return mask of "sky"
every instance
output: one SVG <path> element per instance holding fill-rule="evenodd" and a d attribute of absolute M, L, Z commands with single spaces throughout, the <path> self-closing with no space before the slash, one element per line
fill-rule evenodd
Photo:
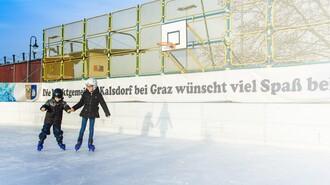
<path fill-rule="evenodd" d="M 8 61 L 12 61 L 12 55 L 16 55 L 16 61 L 22 60 L 22 54 L 24 51 L 27 60 L 29 53 L 30 38 L 33 36 L 37 37 L 38 51 L 36 57 L 41 59 L 42 55 L 42 34 L 44 29 L 81 20 L 85 18 L 89 18 L 117 11 L 152 1 L 153 0 L 75 0 L 0 0 L 0 64 L 3 64 L 5 55 Z M 34 38 L 32 38 L 32 46 L 34 43 Z"/>

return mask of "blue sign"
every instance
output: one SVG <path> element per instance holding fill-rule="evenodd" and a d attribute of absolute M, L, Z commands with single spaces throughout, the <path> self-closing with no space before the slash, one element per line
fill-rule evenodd
<path fill-rule="evenodd" d="M 16 102 L 16 100 L 14 96 L 14 94 L 15 84 L 4 83 L 0 83 L 0 102 Z"/>

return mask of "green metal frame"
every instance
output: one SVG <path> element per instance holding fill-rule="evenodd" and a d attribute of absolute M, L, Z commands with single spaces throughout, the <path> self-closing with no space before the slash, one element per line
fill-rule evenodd
<path fill-rule="evenodd" d="M 278 67 L 296 65 L 303 65 L 307 62 L 295 61 L 289 61 L 284 64 L 274 61 L 273 56 L 273 36 L 276 31 L 273 25 L 274 8 L 273 6 L 276 0 L 270 0 L 264 1 L 256 0 L 256 1 L 234 6 L 232 0 L 225 0 L 226 5 L 223 9 L 213 10 L 209 12 L 205 12 L 204 6 L 206 1 L 201 0 L 202 13 L 194 15 L 189 15 L 185 17 L 179 17 L 170 20 L 166 19 L 166 9 L 167 3 L 176 1 L 174 0 L 169 1 L 163 0 L 155 0 L 144 4 L 107 14 L 108 16 L 108 32 L 106 33 L 107 39 L 107 43 L 106 47 L 107 53 L 107 72 L 105 78 L 116 78 L 138 76 L 147 76 L 166 74 L 189 73 L 215 71 L 220 71 L 232 69 L 246 69 L 253 68 Z M 159 51 L 161 56 L 160 63 L 160 74 L 158 72 L 154 74 L 142 74 L 140 71 L 140 54 L 141 50 L 140 41 L 141 35 L 140 31 L 145 27 L 176 22 L 185 20 L 193 22 L 196 21 L 203 21 L 206 29 L 206 39 L 203 40 L 191 26 L 187 24 L 188 30 L 198 38 L 199 42 L 189 43 L 188 44 L 185 52 L 190 56 L 200 69 L 186 69 L 179 65 L 180 63 L 170 51 L 163 52 Z M 235 65 L 231 62 L 235 54 L 232 49 L 233 33 L 231 28 L 233 23 L 231 18 L 234 8 L 254 5 L 258 3 L 264 3 L 266 7 L 266 30 L 257 30 L 256 33 L 261 33 L 265 34 L 266 40 L 266 59 L 264 63 L 260 63 L 239 65 Z M 113 76 L 111 73 L 111 56 L 116 54 L 111 52 L 112 42 L 112 33 L 126 34 L 135 38 L 136 44 L 136 48 L 135 52 L 136 56 L 136 67 L 134 75 L 129 74 L 125 74 Z M 191 51 L 191 49 L 200 46 L 208 46 L 209 51 L 211 56 L 212 64 L 215 65 L 213 55 L 214 51 L 211 44 L 223 44 L 225 48 L 224 67 L 204 67 L 197 58 Z M 133 27 L 125 28 L 118 30 L 112 30 L 112 18 L 113 14 L 127 10 L 132 10 L 132 8 L 136 8 L 136 25 Z M 141 17 L 141 9 L 143 5 L 160 1 L 161 19 L 159 23 L 153 23 L 142 25 L 140 21 Z M 218 15 L 225 17 L 225 33 L 223 38 L 210 38 L 209 28 L 207 23 L 207 19 Z M 83 19 L 82 42 L 83 47 L 82 52 L 82 74 L 81 78 L 74 78 L 73 80 L 87 79 L 89 75 L 87 73 L 88 69 L 86 45 L 86 32 L 87 28 L 86 19 Z M 60 59 L 61 65 L 60 80 L 63 80 L 64 44 L 64 26 L 62 23 L 61 28 L 61 50 Z M 166 57 L 177 66 L 178 70 L 177 72 L 166 72 Z M 46 34 L 44 29 L 43 32 L 43 58 L 47 57 L 45 48 L 46 46 Z M 314 63 L 330 62 L 330 58 L 324 58 L 326 59 L 312 61 Z M 42 81 L 45 81 L 45 73 L 44 64 L 43 62 L 42 73 Z M 136 30 L 136 35 L 132 35 L 125 31 Z M 123 54 L 133 53 L 131 51 L 123 52 Z M 155 50 L 155 48 L 142 49 L 145 50 Z M 321 24 L 330 24 L 330 21 Z M 242 37 L 245 34 L 254 34 L 252 33 L 243 33 Z M 297 26 L 293 29 L 300 29 Z M 318 26 L 314 24 L 310 26 Z"/>

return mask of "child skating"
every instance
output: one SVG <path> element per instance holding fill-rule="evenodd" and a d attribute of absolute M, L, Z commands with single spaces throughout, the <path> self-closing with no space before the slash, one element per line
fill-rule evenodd
<path fill-rule="evenodd" d="M 46 140 L 47 135 L 50 135 L 50 129 L 53 125 L 53 133 L 61 149 L 65 150 L 66 148 L 65 144 L 63 144 L 63 131 L 61 130 L 61 126 L 63 114 L 63 110 L 64 110 L 69 113 L 70 113 L 71 109 L 69 105 L 64 101 L 63 100 L 63 91 L 58 88 L 53 91 L 52 98 L 46 101 L 47 102 L 43 105 L 42 105 L 40 109 L 42 112 L 47 111 L 46 114 L 44 121 L 43 127 L 40 134 L 39 135 L 39 141 L 37 146 L 37 150 L 41 151 L 43 149 L 43 145 L 45 138 Z"/>
<path fill-rule="evenodd" d="M 99 108 L 98 105 L 100 104 L 103 109 L 105 113 L 106 117 L 110 117 L 110 115 L 111 115 L 102 95 L 99 90 L 96 79 L 92 78 L 89 78 L 86 83 L 86 89 L 82 95 L 80 100 L 77 104 L 72 107 L 71 111 L 73 112 L 83 106 L 83 108 L 80 114 L 82 118 L 81 128 L 79 134 L 78 138 L 77 143 L 75 146 L 75 151 L 79 150 L 82 144 L 83 140 L 84 131 L 85 131 L 88 119 L 89 119 L 89 131 L 88 148 L 93 151 L 95 150 L 95 146 L 93 144 L 94 126 L 95 122 L 95 118 L 99 118 L 99 111 L 98 113 Z"/>

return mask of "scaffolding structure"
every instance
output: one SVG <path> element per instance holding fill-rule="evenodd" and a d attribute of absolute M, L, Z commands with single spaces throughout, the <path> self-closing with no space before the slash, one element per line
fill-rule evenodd
<path fill-rule="evenodd" d="M 122 10 L 45 29 L 43 36 L 43 81 L 51 81 L 83 79 L 90 77 L 101 78 L 111 78 L 168 74 L 218 71 L 232 69 L 240 69 L 312 64 L 326 62 L 330 62 L 330 2 L 325 0 L 191 0 L 158 0 Z M 168 24 L 182 21 L 186 22 L 187 35 L 185 48 L 163 51 L 158 44 L 162 42 L 162 26 Z"/>

